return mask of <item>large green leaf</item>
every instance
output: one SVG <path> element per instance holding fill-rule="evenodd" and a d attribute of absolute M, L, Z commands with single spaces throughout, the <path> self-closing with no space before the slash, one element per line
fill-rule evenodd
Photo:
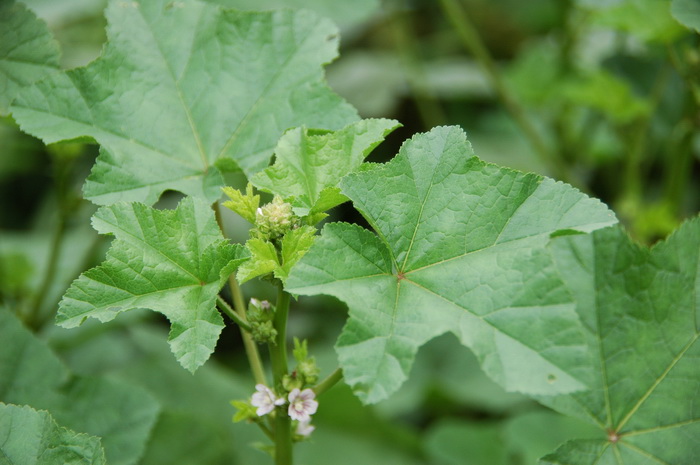
<path fill-rule="evenodd" d="M 212 210 L 204 200 L 189 197 L 183 199 L 176 210 L 157 210 L 140 203 L 121 203 L 100 208 L 93 218 L 93 225 L 101 234 L 114 234 L 116 238 L 103 264 L 84 273 L 69 288 L 59 306 L 57 322 L 64 327 L 75 327 L 91 316 L 104 322 L 112 319 L 120 312 L 138 308 L 146 308 L 163 313 L 171 322 L 171 331 L 169 341 L 173 352 L 184 367 L 193 372 L 207 360 L 213 351 L 224 322 L 216 307 L 216 298 L 226 279 L 244 259 L 242 246 L 231 244 L 224 240 L 218 227 Z"/>
<path fill-rule="evenodd" d="M 77 433 L 61 427 L 56 423 L 48 412 L 35 410 L 26 406 L 7 405 L 0 403 L 0 462 L 4 464 L 45 465 L 101 465 L 106 463 L 103 450 L 100 444 L 99 438 Z"/>
<path fill-rule="evenodd" d="M 544 399 L 552 407 L 595 423 L 608 439 L 571 442 L 546 459 L 545 463 L 590 464 L 683 464 L 700 463 L 700 405 L 697 400 L 700 389 L 700 325 L 700 217 L 685 224 L 667 240 L 650 250 L 634 244 L 620 228 L 609 228 L 590 235 L 558 238 L 552 244 L 557 263 L 578 304 L 578 311 L 587 331 L 588 344 L 594 355 L 590 369 L 594 381 L 590 391 Z"/>
<path fill-rule="evenodd" d="M 674 18 L 682 24 L 699 32 L 700 32 L 700 3 L 696 0 L 673 0 L 671 6 L 671 12 Z"/>
<path fill-rule="evenodd" d="M 58 70 L 60 53 L 58 45 L 51 35 L 45 23 L 37 19 L 35 15 L 24 6 L 13 1 L 0 2 L 0 115 L 7 114 L 9 105 L 21 87 L 26 86 L 37 80 Z"/>
<path fill-rule="evenodd" d="M 388 134 L 400 125 L 395 121 L 383 119 L 365 119 L 334 132 L 309 130 L 305 128 L 296 128 L 286 133 L 280 140 L 275 150 L 275 164 L 252 177 L 251 182 L 258 188 L 281 196 L 286 199 L 290 198 L 297 214 L 301 216 L 325 211 L 347 200 L 339 191 L 338 185 L 342 177 L 358 169 L 367 156 Z"/>
<path fill-rule="evenodd" d="M 87 136 L 95 139 L 103 149 L 84 188 L 85 196 L 98 204 L 109 204 L 121 200 L 136 200 L 152 204 L 166 188 L 214 200 L 221 196 L 222 172 L 239 166 L 249 175 L 267 166 L 273 147 L 285 129 L 305 124 L 312 127 L 335 129 L 357 119 L 356 111 L 326 87 L 322 66 L 337 56 L 337 29 L 327 20 L 321 20 L 309 12 L 282 11 L 259 13 L 233 11 L 191 0 L 158 0 L 122 2 L 114 0 L 107 8 L 108 42 L 101 57 L 88 66 L 51 76 L 22 91 L 11 110 L 23 129 L 48 143 Z"/>
<path fill-rule="evenodd" d="M 0 402 L 30 405 L 35 408 L 48 410 L 60 424 L 79 432 L 101 437 L 109 463 L 116 465 L 131 465 L 137 463 L 146 446 L 150 431 L 156 420 L 159 405 L 145 390 L 135 385 L 99 378 L 74 377 L 46 344 L 24 328 L 8 309 L 0 307 L 0 339 L 3 343 L 3 349 L 0 353 Z M 12 463 L 33 463 L 20 460 Z M 5 417 L 0 413 L 0 422 Z"/>
<path fill-rule="evenodd" d="M 487 374 L 508 389 L 529 393 L 564 392 L 583 388 L 578 369 L 585 365 L 587 352 L 572 301 L 543 246 L 551 233 L 563 229 L 592 230 L 615 222 L 614 215 L 599 202 L 589 198 L 569 186 L 548 179 L 487 164 L 474 157 L 462 129 L 443 126 L 409 140 L 392 162 L 350 175 L 341 182 L 342 191 L 376 230 L 376 234 L 354 225 L 331 223 L 293 270 L 287 282 L 289 291 L 300 294 L 332 294 L 349 304 L 350 318 L 336 345 L 345 379 L 365 402 L 377 402 L 395 391 L 405 380 L 418 347 L 438 335 L 451 330 L 475 352 Z"/>

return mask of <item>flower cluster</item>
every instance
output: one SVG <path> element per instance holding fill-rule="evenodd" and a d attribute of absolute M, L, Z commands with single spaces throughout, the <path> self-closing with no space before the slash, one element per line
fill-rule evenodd
<path fill-rule="evenodd" d="M 275 195 L 272 202 L 256 209 L 255 218 L 255 222 L 256 228 L 255 233 L 260 239 L 273 241 L 282 237 L 290 230 L 299 226 L 299 218 L 293 213 L 291 204 L 287 203 L 280 196 Z"/>
<path fill-rule="evenodd" d="M 269 388 L 262 384 L 256 384 L 256 391 L 253 395 L 250 402 L 252 406 L 257 408 L 256 413 L 260 417 L 268 414 L 274 410 L 277 406 L 281 406 L 288 402 L 287 414 L 294 420 L 298 421 L 296 432 L 297 435 L 305 437 L 309 436 L 315 427 L 310 424 L 311 416 L 317 411 L 318 403 L 315 399 L 315 393 L 309 388 L 302 390 L 295 388 L 288 395 L 286 400 L 284 397 L 279 397 Z"/>

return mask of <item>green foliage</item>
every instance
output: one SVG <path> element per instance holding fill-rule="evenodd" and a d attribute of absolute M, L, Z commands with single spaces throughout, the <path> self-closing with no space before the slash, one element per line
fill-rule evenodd
<path fill-rule="evenodd" d="M 171 328 L 169 339 L 172 351 L 183 366 L 193 372 L 208 359 L 213 350 L 224 323 L 215 306 L 216 297 L 228 277 L 245 258 L 242 247 L 224 241 L 209 204 L 195 198 L 184 198 L 176 210 L 156 210 L 142 204 L 118 204 L 100 208 L 93 218 L 93 225 L 101 234 L 114 234 L 116 238 L 103 264 L 84 273 L 68 290 L 60 304 L 57 322 L 64 327 L 75 327 L 90 316 L 104 322 L 112 319 L 120 312 L 138 308 L 148 308 L 161 313 L 170 320 Z"/>
<path fill-rule="evenodd" d="M 697 362 L 700 351 L 699 307 L 700 217 L 685 224 L 670 237 L 650 250 L 634 244 L 620 228 L 605 229 L 592 234 L 557 238 L 551 247 L 562 276 L 576 298 L 578 312 L 586 330 L 589 349 L 593 355 L 587 368 L 594 380 L 589 391 L 543 399 L 545 403 L 560 411 L 595 423 L 607 437 L 597 441 L 578 441 L 569 443 L 545 459 L 545 463 L 569 463 L 582 464 L 605 463 L 635 464 L 646 463 L 694 463 L 700 460 L 700 444 L 693 439 L 700 435 L 700 408 L 697 403 L 700 381 Z"/>
<path fill-rule="evenodd" d="M 680 22 L 680 23 L 689 28 L 694 29 L 698 32 L 700 32 L 700 3 L 693 0 L 673 0 L 671 4 L 671 12 L 674 18 Z"/>
<path fill-rule="evenodd" d="M 224 194 L 228 196 L 230 200 L 224 202 L 221 204 L 235 212 L 250 223 L 255 225 L 256 217 L 256 211 L 259 207 L 260 201 L 260 195 L 253 195 L 253 186 L 249 182 L 246 187 L 246 193 L 244 194 L 240 191 L 231 187 L 227 186 L 223 188 Z"/>
<path fill-rule="evenodd" d="M 388 134 L 400 125 L 395 121 L 378 119 L 361 120 L 335 132 L 318 131 L 300 128 L 289 131 L 281 138 L 275 150 L 275 164 L 254 176 L 251 180 L 255 186 L 265 191 L 278 195 L 291 202 L 297 215 L 304 216 L 322 213 L 346 201 L 346 197 L 341 194 L 337 186 L 340 180 L 346 175 L 358 169 L 367 156 Z"/>
<path fill-rule="evenodd" d="M 56 423 L 47 411 L 37 411 L 31 408 L 4 404 L 0 403 L 0 452 L 3 458 L 3 462 L 8 464 L 45 465 L 61 464 L 68 465 L 102 465 L 106 463 L 103 451 L 98 438 L 76 433 L 60 426 Z"/>
<path fill-rule="evenodd" d="M 354 110 L 330 90 L 323 80 L 322 65 L 336 57 L 337 37 L 334 25 L 307 12 L 280 11 L 265 13 L 236 12 L 191 0 L 178 1 L 157 0 L 146 2 L 111 2 L 105 14 L 109 23 L 107 45 L 101 57 L 86 67 L 52 75 L 32 86 L 21 89 L 11 111 L 24 130 L 48 143 L 89 136 L 101 144 L 101 154 L 84 188 L 85 196 L 97 204 L 110 204 L 120 200 L 134 200 L 152 204 L 168 188 L 213 201 L 218 199 L 223 182 L 220 159 L 233 159 L 247 175 L 253 174 L 266 166 L 278 137 L 288 128 L 304 124 L 314 127 L 339 128 L 358 118 Z"/>
<path fill-rule="evenodd" d="M 615 222 L 614 216 L 602 204 L 560 183 L 488 165 L 475 158 L 462 130 L 445 126 L 410 139 L 391 162 L 344 178 L 341 188 L 376 231 L 378 235 L 349 224 L 327 224 L 320 239 L 292 271 L 287 283 L 290 292 L 307 295 L 320 293 L 331 294 L 348 303 L 351 317 L 338 341 L 338 355 L 345 379 L 365 402 L 372 403 L 390 396 L 405 380 L 418 347 L 438 335 L 450 330 L 477 354 L 485 371 L 508 389 L 529 393 L 566 392 L 584 388 L 578 375 L 585 358 L 584 342 L 572 303 L 549 258 L 541 249 L 551 233 L 561 229 L 593 230 Z"/>
<path fill-rule="evenodd" d="M 45 24 L 23 5 L 12 1 L 5 1 L 0 6 L 0 115 L 7 115 L 9 105 L 20 89 L 45 76 L 58 71 L 60 51 L 56 42 L 53 38 Z"/>
<path fill-rule="evenodd" d="M 133 464 L 137 463 L 146 446 L 149 433 L 155 422 L 159 406 L 150 394 L 135 385 L 105 379 L 73 376 L 65 366 L 44 342 L 38 339 L 20 324 L 18 320 L 5 308 L 0 308 L 0 339 L 5 345 L 0 354 L 0 397 L 5 403 L 26 404 L 36 408 L 48 410 L 60 424 L 75 431 L 101 437 L 109 464 Z M 41 463 L 64 463 L 59 460 Z M 20 460 L 13 463 L 31 463 Z M 100 443 L 93 440 L 93 445 Z M 1 423 L 4 416 L 0 415 Z"/>

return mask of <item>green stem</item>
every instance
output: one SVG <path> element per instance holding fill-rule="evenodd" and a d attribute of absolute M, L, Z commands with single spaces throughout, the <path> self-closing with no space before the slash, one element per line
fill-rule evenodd
<path fill-rule="evenodd" d="M 286 331 L 290 299 L 290 294 L 284 291 L 282 283 L 278 281 L 278 293 L 273 323 L 277 333 L 274 343 L 269 344 L 269 348 L 272 366 L 275 390 L 284 392 L 283 385 L 284 378 L 288 373 L 286 339 Z M 293 451 L 291 427 L 291 419 L 284 410 L 278 409 L 275 424 L 274 434 L 275 438 L 275 464 L 280 465 L 291 465 L 293 461 Z"/>
<path fill-rule="evenodd" d="M 257 346 L 250 333 L 241 326 L 240 330 L 242 339 L 251 370 L 256 384 L 268 385 L 259 352 Z M 233 300 L 235 312 L 238 315 L 239 319 L 247 324 L 246 313 L 246 308 L 240 287 L 233 273 L 228 280 Z M 217 222 L 220 229 L 224 232 L 223 224 L 219 202 L 214 202 L 214 209 Z"/>
<path fill-rule="evenodd" d="M 467 49 L 481 65 L 495 92 L 507 110 L 529 140 L 539 158 L 552 170 L 555 177 L 566 181 L 569 176 L 563 163 L 547 147 L 544 141 L 526 115 L 523 108 L 507 87 L 490 53 L 481 39 L 476 28 L 458 4 L 457 0 L 440 0 L 445 15 L 450 21 Z"/>
<path fill-rule="evenodd" d="M 248 332 L 251 332 L 251 328 L 249 324 L 240 317 L 234 310 L 221 296 L 217 296 L 217 302 L 221 310 L 225 313 L 237 324 L 243 329 Z"/>
<path fill-rule="evenodd" d="M 324 392 L 331 388 L 343 378 L 342 368 L 338 368 L 333 372 L 326 378 L 317 384 L 313 389 L 313 390 L 317 396 L 321 395 Z"/>

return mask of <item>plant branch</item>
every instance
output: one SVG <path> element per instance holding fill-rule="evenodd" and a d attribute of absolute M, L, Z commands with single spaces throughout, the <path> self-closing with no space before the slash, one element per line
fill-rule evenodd
<path fill-rule="evenodd" d="M 552 169 L 554 176 L 565 181 L 569 178 L 565 166 L 559 158 L 548 149 L 544 141 L 526 115 L 523 108 L 507 87 L 491 55 L 479 35 L 478 31 L 458 4 L 457 0 L 440 0 L 443 11 L 452 24 L 465 47 L 481 65 L 495 92 L 507 110 L 529 140 L 536 153 L 545 164 Z"/>
<path fill-rule="evenodd" d="M 313 390 L 318 397 L 320 395 L 331 388 L 340 381 L 343 377 L 342 369 L 339 367 L 327 377 L 316 385 Z"/>
<path fill-rule="evenodd" d="M 273 324 L 277 333 L 274 343 L 269 343 L 269 348 L 272 365 L 275 390 L 283 391 L 283 381 L 288 372 L 288 367 L 286 341 L 286 330 L 290 299 L 290 294 L 284 291 L 282 282 L 278 282 L 278 293 Z M 292 465 L 293 447 L 291 429 L 291 418 L 279 410 L 274 422 L 275 452 L 275 464 L 280 465 Z"/>
<path fill-rule="evenodd" d="M 220 309 L 228 316 L 237 324 L 243 329 L 248 332 L 251 332 L 251 328 L 249 324 L 238 315 L 234 310 L 221 296 L 217 296 L 217 303 Z"/>
<path fill-rule="evenodd" d="M 259 352 L 257 346 L 250 333 L 241 326 L 241 336 L 254 379 L 257 384 L 267 385 L 267 382 Z M 235 312 L 238 315 L 239 319 L 247 324 L 247 320 L 245 315 L 246 309 L 241 289 L 233 273 L 228 280 L 233 300 Z M 214 202 L 214 208 L 216 219 L 220 229 L 224 232 L 223 224 L 219 202 Z"/>

